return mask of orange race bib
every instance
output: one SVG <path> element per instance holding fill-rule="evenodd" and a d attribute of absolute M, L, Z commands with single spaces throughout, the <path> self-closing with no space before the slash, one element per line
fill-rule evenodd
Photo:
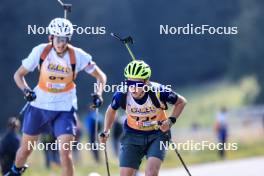
<path fill-rule="evenodd" d="M 142 105 L 137 104 L 134 100 L 130 94 L 128 94 L 127 99 L 126 114 L 127 112 L 127 122 L 128 126 L 132 128 L 137 130 L 148 131 L 156 130 L 158 123 L 158 121 L 163 121 L 167 119 L 167 116 L 165 110 L 163 110 L 154 106 L 149 97 L 148 98 L 146 102 Z"/>
<path fill-rule="evenodd" d="M 53 58 L 49 55 L 49 53 L 52 48 L 52 47 L 49 43 L 44 50 L 41 56 L 42 63 L 40 67 L 40 74 L 38 86 L 43 90 L 47 92 L 56 93 L 66 92 L 74 88 L 75 88 L 75 84 L 73 81 L 76 75 L 74 73 L 72 69 L 72 64 L 75 64 L 75 57 L 73 49 L 70 46 L 68 49 L 71 65 L 67 64 L 66 60 L 63 59 Z"/>

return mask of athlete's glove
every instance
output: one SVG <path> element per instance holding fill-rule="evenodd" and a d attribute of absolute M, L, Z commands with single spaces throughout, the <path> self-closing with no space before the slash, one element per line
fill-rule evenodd
<path fill-rule="evenodd" d="M 167 120 L 163 121 L 160 123 L 161 122 L 158 123 L 160 127 L 159 128 L 161 131 L 166 132 L 172 127 L 172 125 L 176 123 L 176 117 L 169 117 Z"/>
<path fill-rule="evenodd" d="M 99 135 L 99 139 L 101 143 L 106 143 L 106 142 L 110 135 L 110 132 L 101 132 Z"/>
<path fill-rule="evenodd" d="M 25 88 L 23 91 L 24 95 L 24 99 L 29 102 L 34 101 L 36 99 L 36 95 L 35 92 L 28 88 Z"/>
<path fill-rule="evenodd" d="M 170 126 L 174 125 L 176 123 L 177 119 L 176 117 L 170 117 L 168 118 L 170 122 Z"/>
<path fill-rule="evenodd" d="M 103 98 L 97 94 L 96 93 L 92 93 L 91 95 L 93 99 L 93 105 L 91 105 L 95 108 L 99 108 L 103 103 Z"/>

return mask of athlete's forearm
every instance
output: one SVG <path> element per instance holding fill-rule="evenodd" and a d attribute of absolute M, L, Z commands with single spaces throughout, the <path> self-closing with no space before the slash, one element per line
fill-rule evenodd
<path fill-rule="evenodd" d="M 187 102 L 187 100 L 183 97 L 179 95 L 178 94 L 178 98 L 175 104 L 174 105 L 173 110 L 171 116 L 174 117 L 178 118 L 182 112 Z"/>
<path fill-rule="evenodd" d="M 102 95 L 104 90 L 104 88 L 106 84 L 107 79 L 106 75 L 102 72 L 101 76 L 97 79 L 98 88 L 97 93 L 98 95 Z"/>
<path fill-rule="evenodd" d="M 109 106 L 106 112 L 104 124 L 104 132 L 109 132 L 109 131 L 111 128 L 116 116 L 116 110 L 115 110 L 111 108 L 113 107 Z"/>
<path fill-rule="evenodd" d="M 29 72 L 22 66 L 15 72 L 14 76 L 14 80 L 16 84 L 22 91 L 26 88 L 30 88 L 29 87 L 25 79 L 25 75 Z"/>
<path fill-rule="evenodd" d="M 96 78 L 97 82 L 97 88 L 96 93 L 101 96 L 103 92 L 107 79 L 107 78 L 104 72 L 103 72 L 97 65 L 95 69 L 91 75 Z"/>

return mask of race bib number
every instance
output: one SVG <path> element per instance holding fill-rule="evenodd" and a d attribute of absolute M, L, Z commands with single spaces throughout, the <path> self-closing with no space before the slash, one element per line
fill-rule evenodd
<path fill-rule="evenodd" d="M 47 84 L 47 88 L 50 89 L 61 90 L 65 88 L 66 86 L 66 84 L 62 83 L 52 83 L 48 82 Z"/>

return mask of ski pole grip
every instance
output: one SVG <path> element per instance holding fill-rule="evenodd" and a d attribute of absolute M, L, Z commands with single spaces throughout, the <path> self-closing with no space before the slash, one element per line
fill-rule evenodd
<path fill-rule="evenodd" d="M 158 121 L 158 126 L 161 126 L 162 125 L 162 121 Z"/>
<path fill-rule="evenodd" d="M 104 134 L 106 133 L 102 132 L 98 135 L 103 138 L 107 136 Z"/>
<path fill-rule="evenodd" d="M 99 134 L 99 137 L 104 137 L 102 138 L 109 137 L 110 133 L 110 131 L 108 132 L 104 132 L 106 131 L 102 132 Z"/>

